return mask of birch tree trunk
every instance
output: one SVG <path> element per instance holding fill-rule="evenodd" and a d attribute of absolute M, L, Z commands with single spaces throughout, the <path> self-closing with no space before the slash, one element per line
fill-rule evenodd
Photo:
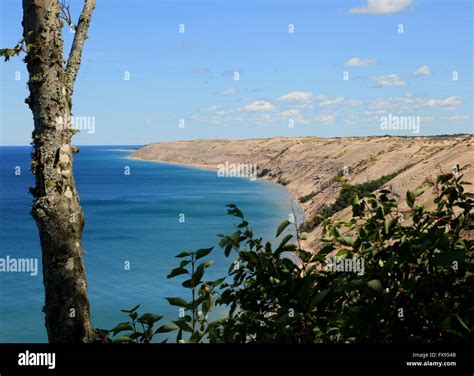
<path fill-rule="evenodd" d="M 83 9 L 75 31 L 74 42 L 66 65 L 64 61 L 62 31 L 64 25 L 60 17 L 60 7 L 59 0 L 23 0 L 23 31 L 27 49 L 26 63 L 29 74 L 28 86 L 30 94 L 26 101 L 32 111 L 34 120 L 32 164 L 31 168 L 35 176 L 35 187 L 30 189 L 35 199 L 31 210 L 39 231 L 42 251 L 43 275 L 45 291 L 45 322 L 49 340 L 53 343 L 89 343 L 99 340 L 90 321 L 89 303 L 87 293 L 86 276 L 82 256 L 81 242 L 84 219 L 73 175 L 73 156 L 75 148 L 71 144 L 71 138 L 75 131 L 70 127 L 71 103 L 74 82 L 80 65 L 82 50 L 93 10 L 95 5 L 95 0 L 85 0 Z"/>

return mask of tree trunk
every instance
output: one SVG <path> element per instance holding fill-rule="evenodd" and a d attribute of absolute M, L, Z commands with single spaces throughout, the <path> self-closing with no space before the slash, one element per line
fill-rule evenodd
<path fill-rule="evenodd" d="M 89 303 L 87 293 L 86 276 L 82 256 L 81 242 L 84 219 L 73 175 L 73 153 L 75 149 L 71 144 L 71 138 L 75 131 L 70 126 L 72 87 L 80 62 L 80 57 L 75 71 L 67 72 L 63 56 L 62 22 L 60 18 L 60 6 L 58 0 L 23 0 L 23 25 L 27 51 L 26 61 L 29 74 L 28 84 L 30 95 L 26 100 L 33 114 L 34 121 L 32 162 L 31 168 L 35 176 L 35 187 L 30 189 L 35 199 L 32 209 L 32 214 L 39 230 L 42 252 L 43 275 L 45 290 L 45 322 L 49 340 L 53 343 L 90 343 L 98 340 L 90 320 Z M 86 32 L 90 19 L 82 14 L 76 30 L 76 39 L 82 22 Z"/>

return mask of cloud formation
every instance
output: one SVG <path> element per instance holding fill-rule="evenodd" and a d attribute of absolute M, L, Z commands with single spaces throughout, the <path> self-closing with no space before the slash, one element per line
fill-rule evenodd
<path fill-rule="evenodd" d="M 345 106 L 356 106 L 361 104 L 363 102 L 360 100 L 352 99 L 348 99 L 342 96 L 339 96 L 334 98 L 326 97 L 324 99 L 322 95 L 320 98 L 321 99 L 320 106 L 334 106 L 338 105 Z"/>
<path fill-rule="evenodd" d="M 274 110 L 274 106 L 269 102 L 265 101 L 261 100 L 263 101 L 255 101 L 242 107 L 243 110 L 246 111 L 258 112 L 263 111 L 270 111 Z"/>
<path fill-rule="evenodd" d="M 435 99 L 431 98 L 429 99 L 420 99 L 419 102 L 421 106 L 425 107 L 434 108 L 455 109 L 456 106 L 462 103 L 461 97 L 459 96 L 451 96 L 441 99 Z"/>
<path fill-rule="evenodd" d="M 375 82 L 375 86 L 378 87 L 402 87 L 406 86 L 406 82 L 399 76 L 395 74 L 391 74 L 389 75 L 373 76 L 368 78 Z"/>
<path fill-rule="evenodd" d="M 301 116 L 300 115 L 300 110 L 298 109 L 291 109 L 284 111 L 280 113 L 280 116 L 287 118 L 292 118 Z"/>
<path fill-rule="evenodd" d="M 309 101 L 313 98 L 313 94 L 309 92 L 291 92 L 278 98 L 279 101 L 290 102 L 305 102 Z"/>
<path fill-rule="evenodd" d="M 413 76 L 417 77 L 420 76 L 430 76 L 432 73 L 430 67 L 427 65 L 423 65 L 415 71 L 413 72 Z"/>
<path fill-rule="evenodd" d="M 358 57 L 353 57 L 351 58 L 345 62 L 344 66 L 349 67 L 365 67 L 378 64 L 378 60 L 376 59 L 362 59 Z"/>
<path fill-rule="evenodd" d="M 401 12 L 409 8 L 413 4 L 413 0 L 367 0 L 367 4 L 362 7 L 357 7 L 349 9 L 349 14 L 358 14 L 381 15 L 385 15 L 397 13 Z"/>

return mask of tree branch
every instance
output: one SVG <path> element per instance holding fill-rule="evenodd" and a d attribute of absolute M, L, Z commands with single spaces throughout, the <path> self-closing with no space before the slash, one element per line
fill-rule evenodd
<path fill-rule="evenodd" d="M 87 33 L 94 8 L 95 8 L 96 0 L 85 0 L 83 9 L 76 27 L 75 28 L 75 34 L 72 46 L 69 55 L 66 67 L 66 78 L 69 95 L 72 95 L 74 83 L 76 79 L 78 71 L 80 67 L 83 47 L 84 43 L 87 38 Z"/>
<path fill-rule="evenodd" d="M 62 0 L 59 5 L 60 5 L 60 18 L 69 25 L 71 29 L 75 31 L 76 30 L 76 26 L 72 20 L 72 18 L 70 12 L 70 0 L 67 5 L 65 1 L 66 0 Z"/>

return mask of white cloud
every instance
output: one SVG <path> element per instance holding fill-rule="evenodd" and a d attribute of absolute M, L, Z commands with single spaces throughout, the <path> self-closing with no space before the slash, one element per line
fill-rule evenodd
<path fill-rule="evenodd" d="M 355 106 L 359 105 L 363 102 L 362 101 L 354 99 L 348 99 L 342 96 L 337 96 L 339 97 L 332 98 L 325 96 L 325 97 L 320 103 L 321 106 L 332 106 L 336 105 L 347 106 Z"/>
<path fill-rule="evenodd" d="M 335 116 L 331 114 L 322 114 L 314 117 L 314 120 L 317 122 L 326 123 L 330 123 L 334 121 L 335 120 Z"/>
<path fill-rule="evenodd" d="M 393 103 L 392 98 L 387 98 L 389 99 L 378 99 L 369 106 L 371 109 L 376 110 L 385 110 L 390 109 Z"/>
<path fill-rule="evenodd" d="M 253 112 L 262 111 L 270 111 L 274 110 L 274 106 L 270 103 L 262 100 L 263 101 L 255 101 L 242 107 L 243 111 L 255 111 Z"/>
<path fill-rule="evenodd" d="M 280 113 L 280 116 L 285 117 L 291 118 L 292 117 L 298 117 L 300 114 L 300 110 L 298 109 L 290 109 L 285 111 L 284 111 Z"/>
<path fill-rule="evenodd" d="M 312 99 L 313 98 L 313 94 L 309 92 L 291 92 L 278 98 L 279 101 L 296 102 L 306 102 Z"/>
<path fill-rule="evenodd" d="M 226 89 L 220 92 L 219 94 L 225 96 L 233 96 L 237 93 L 237 89 L 233 88 L 229 88 L 227 89 Z"/>
<path fill-rule="evenodd" d="M 435 99 L 431 98 L 425 99 L 418 99 L 418 103 L 423 107 L 435 108 L 452 109 L 453 109 L 458 105 L 462 103 L 461 97 L 459 96 L 450 96 L 443 99 Z"/>
<path fill-rule="evenodd" d="M 321 95 L 323 94 L 315 96 L 315 100 L 316 99 L 320 101 L 324 101 L 329 99 L 331 98 L 327 95 Z"/>
<path fill-rule="evenodd" d="M 414 70 L 413 74 L 415 77 L 422 76 L 430 76 L 432 73 L 430 67 L 427 65 L 423 65 L 415 71 Z"/>
<path fill-rule="evenodd" d="M 353 57 L 346 61 L 344 65 L 347 67 L 364 67 L 378 64 L 378 60 L 376 59 L 361 59 L 358 57 Z"/>
<path fill-rule="evenodd" d="M 406 86 L 406 82 L 399 76 L 395 74 L 394 74 L 389 75 L 376 76 L 368 77 L 373 81 L 374 81 L 377 87 L 402 87 Z"/>
<path fill-rule="evenodd" d="M 371 14 L 369 15 L 385 14 L 383 15 L 398 13 L 405 10 L 413 4 L 413 0 L 367 0 L 367 5 L 362 7 L 351 8 L 349 11 L 350 14 Z"/>
<path fill-rule="evenodd" d="M 368 107 L 370 112 L 383 111 L 403 111 L 401 112 L 419 111 L 427 109 L 433 110 L 452 110 L 456 108 L 456 106 L 462 103 L 462 98 L 459 96 L 451 96 L 444 98 L 436 99 L 438 98 L 428 98 L 416 97 L 411 94 L 405 94 L 404 96 L 396 97 L 379 98 L 371 102 Z"/>
<path fill-rule="evenodd" d="M 460 115 L 456 114 L 451 116 L 441 118 L 444 120 L 453 121 L 465 121 L 469 120 L 469 116 L 467 115 Z"/>

